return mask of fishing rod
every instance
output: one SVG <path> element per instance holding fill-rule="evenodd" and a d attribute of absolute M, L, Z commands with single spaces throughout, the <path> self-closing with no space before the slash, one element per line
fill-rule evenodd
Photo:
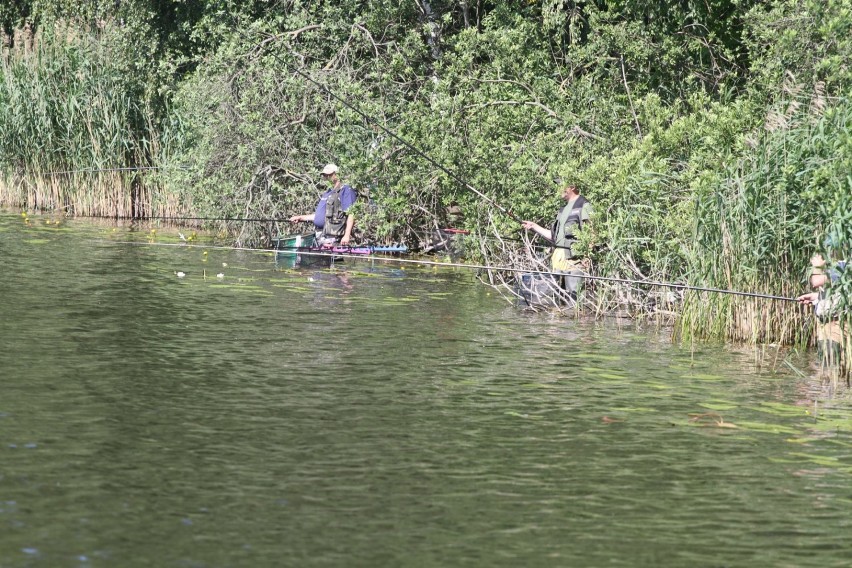
<path fill-rule="evenodd" d="M 247 222 L 290 223 L 289 218 L 269 218 L 261 217 L 257 218 L 247 217 L 210 217 L 188 216 L 138 216 L 116 215 L 86 215 L 84 218 L 139 221 L 210 221 L 233 222 Z M 470 231 L 449 227 L 436 229 L 435 232 L 446 233 L 453 236 L 457 235 L 470 236 Z M 522 238 L 482 235 L 477 237 L 478 239 L 510 241 L 513 242 L 525 242 Z M 533 245 L 536 248 L 547 248 L 552 245 L 545 247 Z M 559 248 L 570 248 L 568 247 L 556 247 Z"/>
<path fill-rule="evenodd" d="M 320 89 L 363 118 L 368 123 L 377 127 L 385 133 L 401 143 L 407 148 L 443 172 L 463 187 L 468 189 L 492 205 L 515 222 L 522 225 L 523 220 L 492 198 L 478 190 L 455 173 L 424 152 L 407 141 L 344 98 L 338 95 L 327 86 L 317 81 L 294 65 L 290 65 L 284 60 L 285 67 L 292 69 L 295 73 Z M 555 240 L 539 235 L 543 239 L 556 248 L 571 248 L 558 245 Z M 299 55 L 288 49 L 286 50 L 290 55 L 298 59 Z M 526 242 L 519 239 L 504 238 L 504 240 L 516 240 Z M 280 59 L 277 55 L 273 53 L 273 58 Z"/>
<path fill-rule="evenodd" d="M 285 61 L 285 66 L 291 69 L 297 74 L 326 93 L 339 102 L 360 116 L 369 123 L 379 128 L 385 133 L 401 143 L 408 149 L 440 170 L 462 186 L 468 189 L 495 207 L 511 219 L 518 223 L 522 223 L 521 219 L 490 197 L 478 190 L 452 171 L 380 123 L 356 106 L 334 92 L 325 85 L 320 83 L 298 68 L 290 65 Z M 291 51 L 287 50 L 292 56 L 298 58 L 298 55 Z M 273 57 L 278 57 L 274 53 Z"/>
<path fill-rule="evenodd" d="M 101 219 L 139 221 L 209 221 L 232 222 L 250 222 L 289 223 L 289 218 L 283 218 L 279 219 L 273 218 L 229 217 L 204 217 L 182 216 L 137 216 L 115 215 L 107 216 L 103 215 L 99 216 L 87 215 L 86 218 Z M 476 237 L 479 239 L 508 241 L 515 242 L 525 242 L 521 238 L 481 235 Z M 452 236 L 458 235 L 469 236 L 470 232 L 465 230 L 450 228 L 443 228 L 435 230 L 442 233 L 448 233 Z M 531 245 L 538 249 L 549 248 L 549 246 Z M 570 248 L 568 247 L 556 247 L 559 248 Z M 376 246 L 374 245 L 364 245 L 367 246 Z"/>
<path fill-rule="evenodd" d="M 366 261 L 377 261 L 390 263 L 437 267 L 509 272 L 542 275 L 565 276 L 587 280 L 649 286 L 656 286 L 688 291 L 716 293 L 747 297 L 793 302 L 798 302 L 797 298 L 767 294 L 748 292 L 659 281 L 654 281 L 598 276 L 587 274 L 566 274 L 562 272 L 477 264 L 430 261 L 417 259 L 408 259 L 371 255 L 357 255 L 331 251 L 325 252 L 315 249 L 302 252 L 298 251 L 300 255 L 337 258 L 347 258 Z M 281 250 L 219 246 L 191 245 L 183 243 L 149 243 L 130 241 L 109 241 L 118 244 L 145 246 L 157 246 L 191 248 L 203 248 L 215 250 L 234 250 L 251 252 L 276 253 L 289 252 L 290 248 Z"/>
<path fill-rule="evenodd" d="M 92 218 L 141 221 L 235 221 L 258 222 L 289 222 L 289 218 L 274 219 L 276 218 L 250 218 L 228 217 L 209 217 L 155 216 L 135 216 L 86 216 Z"/>
<path fill-rule="evenodd" d="M 288 218 L 277 219 L 273 218 L 250 218 L 228 217 L 203 217 L 181 216 L 149 216 L 105 215 L 87 215 L 82 218 L 139 221 L 235 221 L 258 222 L 289 222 Z"/>
<path fill-rule="evenodd" d="M 463 179 L 458 175 L 394 132 L 380 123 L 356 106 L 337 94 L 325 85 L 317 81 L 297 67 L 290 65 L 285 61 L 285 65 L 307 81 L 314 85 L 357 114 L 370 124 L 375 126 L 402 144 L 408 149 L 442 171 L 452 179 L 492 205 L 515 222 L 522 224 L 523 220 L 492 198 L 477 189 Z M 260 222 L 277 222 L 277 219 L 243 218 L 170 217 L 139 217 L 116 216 L 107 218 L 120 219 L 163 220 L 237 221 Z M 42 175 L 59 175 L 77 173 L 139 171 L 169 169 L 169 166 L 142 166 L 130 167 L 93 169 L 82 169 L 47 172 Z M 189 166 L 173 166 L 174 169 L 189 169 Z M 288 49 L 289 54 L 298 58 L 297 54 Z M 277 59 L 278 55 L 272 54 Z"/>
<path fill-rule="evenodd" d="M 26 172 L 30 175 L 58 175 L 78 173 L 118 172 L 135 171 L 147 171 L 152 170 L 175 169 L 186 170 L 191 169 L 187 166 L 140 166 L 136 167 L 97 168 L 93 168 L 69 170 L 65 170 L 45 172 Z"/>
<path fill-rule="evenodd" d="M 408 259 L 399 259 L 390 257 L 351 255 L 339 254 L 347 258 L 416 264 L 421 265 L 495 271 L 501 271 L 542 275 L 564 276 L 575 277 L 588 280 L 631 284 L 647 286 L 657 286 L 692 291 L 719 293 L 740 296 L 784 301 L 799 302 L 796 298 L 766 294 L 731 290 L 709 287 L 704 287 L 658 281 L 652 281 L 610 277 L 596 276 L 585 274 L 567 274 L 563 272 L 537 270 L 531 270 L 520 268 L 461 263 L 453 263 Z"/>

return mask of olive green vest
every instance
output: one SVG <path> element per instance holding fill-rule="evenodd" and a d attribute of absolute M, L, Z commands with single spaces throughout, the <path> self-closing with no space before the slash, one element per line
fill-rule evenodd
<path fill-rule="evenodd" d="M 559 212 L 552 229 L 552 233 L 554 244 L 557 248 L 562 248 L 566 249 L 566 259 L 571 257 L 571 244 L 576 240 L 575 235 L 577 230 L 582 228 L 582 210 L 587 201 L 583 196 L 578 196 L 575 200 L 565 205 Z"/>
<path fill-rule="evenodd" d="M 345 232 L 347 218 L 347 214 L 342 208 L 340 196 L 343 186 L 332 191 L 327 200 L 325 222 L 323 229 L 323 237 L 341 238 Z"/>

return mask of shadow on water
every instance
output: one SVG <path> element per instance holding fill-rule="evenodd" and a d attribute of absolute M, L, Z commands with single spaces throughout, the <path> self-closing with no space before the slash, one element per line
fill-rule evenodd
<path fill-rule="evenodd" d="M 22 226 L 19 218 L 0 215 L 0 254 L 9 277 L 2 279 L 0 376 L 0 565 L 314 566 L 335 565 L 676 566 L 846 566 L 852 468 L 852 402 L 843 391 L 828 399 L 806 358 L 787 358 L 802 374 L 781 363 L 788 356 L 704 345 L 691 350 L 670 344 L 664 334 L 606 322 L 569 321 L 513 310 L 464 272 L 351 263 L 325 270 L 280 267 L 269 254 L 149 245 L 147 234 L 79 224 L 57 229 Z"/>

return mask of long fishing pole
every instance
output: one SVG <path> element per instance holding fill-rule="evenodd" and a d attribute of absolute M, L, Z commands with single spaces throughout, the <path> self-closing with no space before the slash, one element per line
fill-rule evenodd
<path fill-rule="evenodd" d="M 234 222 L 289 223 L 289 218 L 269 218 L 261 217 L 257 218 L 247 217 L 209 217 L 187 216 L 138 216 L 116 215 L 102 215 L 98 216 L 88 215 L 85 218 L 136 221 L 201 221 Z M 477 239 L 509 241 L 514 242 L 525 242 L 522 238 L 510 237 L 481 235 L 476 237 Z M 437 232 L 446 233 L 453 235 L 469 235 L 468 231 L 452 228 L 445 228 L 441 229 L 437 229 Z M 531 245 L 537 249 L 549 248 L 555 245 Z M 557 247 L 555 248 L 570 248 L 570 247 Z"/>
<path fill-rule="evenodd" d="M 106 219 L 117 220 L 140 221 L 234 221 L 257 222 L 289 222 L 289 218 L 259 218 L 237 217 L 206 217 L 184 216 L 145 216 L 111 215 L 87 215 L 83 218 L 94 219 Z"/>
<path fill-rule="evenodd" d="M 390 257 L 372 256 L 366 256 L 351 254 L 327 254 L 323 256 L 342 256 L 346 258 L 415 264 L 427 266 L 435 266 L 482 270 L 561 276 L 567 276 L 590 280 L 650 286 L 656 286 L 693 291 L 718 293 L 748 297 L 785 301 L 798 302 L 796 298 L 766 294 L 738 291 L 708 287 L 701 287 L 675 283 L 597 276 L 586 274 L 566 274 L 562 272 L 529 270 L 520 268 L 461 263 L 452 263 L 407 259 L 398 259 Z"/>
<path fill-rule="evenodd" d="M 142 217 L 136 216 L 86 216 L 87 218 L 125 220 L 140 221 L 235 221 L 258 222 L 289 222 L 289 218 L 258 218 L 236 217 L 201 217 L 179 216 L 146 216 Z"/>
<path fill-rule="evenodd" d="M 87 215 L 85 218 L 136 221 L 207 221 L 236 222 L 289 223 L 289 218 L 262 218 L 240 217 L 206 217 L 184 216 L 148 216 L 104 215 L 97 216 Z M 503 237 L 483 235 L 477 237 L 478 239 L 510 241 L 515 242 L 526 242 L 521 239 L 512 237 Z M 453 228 L 436 229 L 439 232 L 445 232 L 453 235 L 457 234 L 468 235 L 469 232 Z M 548 248 L 553 245 L 542 246 L 533 244 L 533 248 Z"/>
<path fill-rule="evenodd" d="M 464 180 L 458 175 L 377 121 L 344 98 L 338 95 L 325 85 L 315 80 L 297 67 L 288 65 L 285 60 L 285 65 L 297 74 L 326 93 L 345 106 L 359 115 L 369 123 L 377 127 L 390 136 L 401 143 L 407 148 L 443 172 L 462 186 L 468 189 L 495 207 L 507 216 L 518 223 L 522 223 L 521 219 L 493 199 L 477 189 Z M 292 56 L 297 57 L 294 52 L 287 50 Z"/>
<path fill-rule="evenodd" d="M 96 168 L 91 168 L 70 170 L 66 170 L 43 172 L 26 172 L 26 174 L 33 175 L 58 175 L 78 173 L 120 172 L 137 171 L 147 171 L 154 170 L 175 169 L 186 170 L 191 169 L 187 166 L 137 166 L 135 167 Z"/>
<path fill-rule="evenodd" d="M 377 127 L 416 154 L 443 172 L 455 181 L 492 205 L 505 215 L 520 224 L 524 221 L 492 198 L 477 189 L 463 179 L 457 174 L 440 163 L 373 118 L 356 106 L 337 94 L 325 85 L 315 80 L 297 67 L 289 65 L 285 60 L 285 65 L 297 74 L 326 93 L 357 114 L 369 123 Z M 138 171 L 167 169 L 167 166 L 157 166 L 143 167 L 134 167 L 68 170 L 47 172 L 42 175 L 57 175 L 90 172 L 107 172 Z M 147 217 L 143 219 L 178 220 L 242 221 L 262 222 L 279 220 L 273 219 L 241 218 L 220 218 L 184 217 L 162 218 Z M 109 218 L 122 219 L 133 219 L 133 217 L 118 216 Z M 174 166 L 175 169 L 190 169 L 185 166 Z M 295 53 L 289 50 L 288 51 L 292 56 L 297 57 Z"/>
<path fill-rule="evenodd" d="M 347 258 L 366 261 L 377 261 L 391 263 L 427 266 L 522 273 L 541 275 L 568 276 L 588 280 L 648 286 L 656 286 L 689 291 L 717 293 L 739 296 L 793 302 L 798 302 L 797 298 L 767 294 L 748 292 L 659 281 L 654 281 L 598 276 L 587 274 L 567 274 L 560 272 L 541 270 L 532 270 L 521 268 L 476 264 L 431 261 L 415 259 L 406 259 L 384 256 L 351 254 L 313 249 L 315 250 L 298 251 L 300 255 L 336 258 Z M 290 252 L 290 248 L 278 250 L 270 249 L 217 246 L 193 245 L 182 243 L 148 243 L 132 241 L 109 241 L 118 244 L 145 246 L 157 246 L 191 248 L 203 248 L 215 250 L 235 250 L 251 252 L 275 253 L 277 254 Z"/>

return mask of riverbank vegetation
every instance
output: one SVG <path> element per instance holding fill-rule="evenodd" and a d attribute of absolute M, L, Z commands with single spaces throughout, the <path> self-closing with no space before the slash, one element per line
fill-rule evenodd
<path fill-rule="evenodd" d="M 0 59 L 0 202 L 32 208 L 57 208 L 81 215 L 279 219 L 312 209 L 322 164 L 334 161 L 367 198 L 357 206 L 364 240 L 420 242 L 429 231 L 452 224 L 471 231 L 468 253 L 495 264 L 532 256 L 516 221 L 495 207 L 496 202 L 517 216 L 549 224 L 559 203 L 554 176 L 579 179 L 597 214 L 580 245 L 597 275 L 692 284 L 789 296 L 805 292 L 808 258 L 818 251 L 833 259 L 846 258 L 852 238 L 852 104 L 848 90 L 852 73 L 852 3 L 848 0 L 685 0 L 680 2 L 507 0 L 334 1 L 90 2 L 83 8 L 64 0 L 2 2 L 3 47 Z M 680 337 L 799 342 L 810 337 L 808 312 L 791 304 L 709 294 L 676 296 Z M 215 222 L 241 244 L 262 244 L 289 227 L 277 222 Z M 662 306 L 658 289 L 612 287 L 602 305 L 628 304 L 634 312 Z M 489 197 L 483 199 L 412 149 L 422 152 Z M 852 287 L 843 277 L 836 289 Z"/>

